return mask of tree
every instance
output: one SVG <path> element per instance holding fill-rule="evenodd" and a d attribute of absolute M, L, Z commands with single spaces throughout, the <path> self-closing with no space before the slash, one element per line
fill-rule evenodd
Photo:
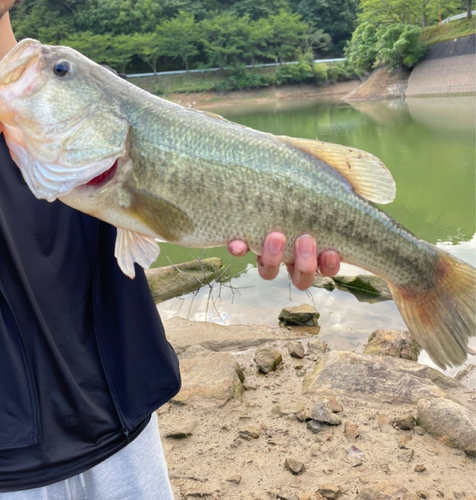
<path fill-rule="evenodd" d="M 250 20 L 248 16 L 241 17 L 241 18 L 230 12 L 220 14 L 216 14 L 211 18 L 203 20 L 199 23 L 200 29 L 200 39 L 202 43 L 210 64 L 216 64 L 223 70 L 227 64 L 238 64 L 247 44 L 249 40 L 250 24 Z"/>
<path fill-rule="evenodd" d="M 316 29 L 319 29 L 331 36 L 331 43 L 328 50 L 338 53 L 342 52 L 348 40 L 350 39 L 355 28 L 359 4 L 359 0 L 300 0 L 297 2 L 292 2 L 291 7 L 302 16 L 302 20 Z"/>
<path fill-rule="evenodd" d="M 313 58 L 316 50 L 318 51 L 327 52 L 332 43 L 332 40 L 330 35 L 322 30 L 309 26 L 303 38 L 304 50 L 306 54 L 310 54 Z"/>
<path fill-rule="evenodd" d="M 378 39 L 376 49 L 378 53 L 376 63 L 377 66 L 385 66 L 394 69 L 402 67 L 412 68 L 418 60 L 422 58 L 426 53 L 428 49 L 426 44 L 421 41 L 421 31 L 418 27 L 414 26 L 399 24 L 394 24 L 378 29 L 377 36 Z"/>
<path fill-rule="evenodd" d="M 467 19 L 471 19 L 472 15 L 472 0 L 468 0 L 466 1 L 467 7 Z"/>
<path fill-rule="evenodd" d="M 303 41 L 304 36 L 307 31 L 309 26 L 301 20 L 301 15 L 284 10 L 282 10 L 276 15 L 270 16 L 270 22 L 273 29 L 273 36 L 270 45 L 270 52 L 281 65 L 286 59 L 295 55 Z"/>
<path fill-rule="evenodd" d="M 157 32 L 151 33 L 139 34 L 135 35 L 137 43 L 138 49 L 137 55 L 147 64 L 151 67 L 151 68 L 155 75 L 157 72 L 157 64 L 160 57 L 164 54 L 164 49 L 162 43 L 163 39 Z"/>
<path fill-rule="evenodd" d="M 198 26 L 195 22 L 195 18 L 193 14 L 180 11 L 174 19 L 163 21 L 157 29 L 157 33 L 160 39 L 160 44 L 164 54 L 174 58 L 180 58 L 184 62 L 187 73 L 189 70 L 189 62 L 190 58 L 198 54 L 199 33 Z"/>
<path fill-rule="evenodd" d="M 246 47 L 244 55 L 245 58 L 250 60 L 253 67 L 257 59 L 273 58 L 268 49 L 270 41 L 273 35 L 273 29 L 268 18 L 263 18 L 251 23 L 249 33 L 249 42 Z"/>
<path fill-rule="evenodd" d="M 375 65 L 377 54 L 377 29 L 372 23 L 362 22 L 357 28 L 353 34 L 352 37 L 345 50 L 345 54 L 348 62 L 357 74 L 361 75 L 370 70 Z"/>

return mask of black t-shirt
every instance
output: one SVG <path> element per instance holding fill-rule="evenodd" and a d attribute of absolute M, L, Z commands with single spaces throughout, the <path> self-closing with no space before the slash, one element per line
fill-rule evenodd
<path fill-rule="evenodd" d="M 36 200 L 27 187 L 18 168 L 11 159 L 2 134 L 0 136 L 0 492 L 39 487 L 77 474 L 97 464 L 123 447 L 143 429 L 149 419 L 142 413 L 133 422 L 134 426 L 125 427 L 121 416 L 127 412 L 119 407 L 110 383 L 114 375 L 105 375 L 104 355 L 99 345 L 94 310 L 93 286 L 94 264 L 88 244 L 88 232 L 99 231 L 99 240 L 112 246 L 115 233 L 110 227 L 72 209 L 57 201 L 52 203 Z M 177 373 L 163 384 L 168 390 L 158 398 L 163 402 L 178 391 Z M 163 368 L 170 372 L 167 363 L 178 369 L 171 348 Z"/>

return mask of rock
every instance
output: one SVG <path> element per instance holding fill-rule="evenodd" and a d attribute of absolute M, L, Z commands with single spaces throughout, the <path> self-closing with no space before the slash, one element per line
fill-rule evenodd
<path fill-rule="evenodd" d="M 337 486 L 326 484 L 318 488 L 317 492 L 325 498 L 330 499 L 336 499 L 341 491 L 339 487 Z"/>
<path fill-rule="evenodd" d="M 330 277 L 316 275 L 313 283 L 312 286 L 326 289 L 330 291 L 334 290 L 336 286 L 334 280 Z"/>
<path fill-rule="evenodd" d="M 166 438 L 177 439 L 184 439 L 192 435 L 196 427 L 198 422 L 194 418 L 189 420 L 175 423 L 176 426 L 172 429 L 165 428 L 161 428 L 161 432 Z"/>
<path fill-rule="evenodd" d="M 398 427 L 403 430 L 411 430 L 415 427 L 417 422 L 416 421 L 415 417 L 411 414 L 403 414 L 395 417 L 393 422 L 394 426 Z"/>
<path fill-rule="evenodd" d="M 211 258 L 194 260 L 190 262 L 158 268 L 150 269 L 145 271 L 151 293 L 154 300 L 157 303 L 197 290 L 218 278 L 221 272 L 222 262 L 219 258 L 213 257 Z"/>
<path fill-rule="evenodd" d="M 426 467 L 422 464 L 416 464 L 414 468 L 415 472 L 419 472 L 420 473 L 425 471 L 426 469 Z"/>
<path fill-rule="evenodd" d="M 239 431 L 239 436 L 244 439 L 247 440 L 255 439 L 259 438 L 260 434 L 260 433 L 259 429 L 253 426 L 249 426 L 244 429 Z"/>
<path fill-rule="evenodd" d="M 476 391 L 476 365 L 470 364 L 455 375 L 455 378 L 463 383 L 467 387 L 473 391 Z"/>
<path fill-rule="evenodd" d="M 297 475 L 302 473 L 304 469 L 304 463 L 303 463 L 298 460 L 291 458 L 286 458 L 285 463 L 285 469 L 289 470 L 292 474 Z"/>
<path fill-rule="evenodd" d="M 331 397 L 327 399 L 327 403 L 332 412 L 337 413 L 342 412 L 343 410 L 342 404 L 341 406 L 334 397 Z"/>
<path fill-rule="evenodd" d="M 290 306 L 282 309 L 282 310 L 278 317 L 280 324 L 285 325 L 310 325 L 314 326 L 317 325 L 320 314 L 316 310 L 315 308 L 308 304 L 303 304 L 299 306 Z"/>
<path fill-rule="evenodd" d="M 180 359 L 180 363 L 182 382 L 182 390 L 172 399 L 172 403 L 186 404 L 192 401 L 200 401 L 222 405 L 231 399 L 241 397 L 243 390 L 242 381 L 244 376 L 237 362 L 230 353 L 217 353 L 209 351 L 199 346 L 193 346 L 183 353 Z"/>
<path fill-rule="evenodd" d="M 353 293 L 357 293 L 369 295 L 373 297 L 377 297 L 382 300 L 392 300 L 393 297 L 387 284 L 383 279 L 369 273 L 368 275 L 344 276 L 334 276 L 333 279 L 336 284 L 344 288 Z"/>
<path fill-rule="evenodd" d="M 418 490 L 417 493 L 418 498 L 425 500 L 429 498 L 429 493 L 423 490 Z"/>
<path fill-rule="evenodd" d="M 453 401 L 441 398 L 429 398 L 418 401 L 417 416 L 418 424 L 426 430 L 431 435 L 448 446 L 462 450 L 467 454 L 471 456 L 476 456 L 476 441 L 474 437 L 476 434 L 476 415 L 472 411 Z"/>
<path fill-rule="evenodd" d="M 348 456 L 354 459 L 364 460 L 365 459 L 365 455 L 364 452 L 355 446 L 351 446 L 346 452 Z"/>
<path fill-rule="evenodd" d="M 356 440 L 358 436 L 360 436 L 359 428 L 358 424 L 352 423 L 348 421 L 346 421 L 344 427 L 344 433 L 348 441 L 352 442 Z"/>
<path fill-rule="evenodd" d="M 326 424 L 322 423 L 312 420 L 311 420 L 307 422 L 307 428 L 312 432 L 316 434 L 321 433 L 319 432 L 327 431 L 330 427 Z"/>
<path fill-rule="evenodd" d="M 301 359 L 304 358 L 305 353 L 303 344 L 299 341 L 293 341 L 289 343 L 288 347 L 288 351 L 290 355 L 290 356 Z"/>
<path fill-rule="evenodd" d="M 364 353 L 367 354 L 382 355 L 417 361 L 421 349 L 417 342 L 413 339 L 408 331 L 404 330 L 375 330 L 369 337 L 368 342 L 364 349 Z"/>
<path fill-rule="evenodd" d="M 398 441 L 398 445 L 400 449 L 409 449 L 408 446 L 408 445 L 412 439 L 412 436 L 408 434 L 403 435 Z"/>
<path fill-rule="evenodd" d="M 241 476 L 237 474 L 238 475 L 234 475 L 227 479 L 228 482 L 239 485 L 241 481 Z"/>
<path fill-rule="evenodd" d="M 386 482 L 384 483 L 380 483 L 376 485 L 364 488 L 356 498 L 356 500 L 418 500 L 417 496 L 411 493 L 404 487 L 395 483 Z"/>
<path fill-rule="evenodd" d="M 425 434 L 425 430 L 420 426 L 418 425 L 414 427 L 413 431 L 416 435 L 420 435 L 421 436 Z"/>
<path fill-rule="evenodd" d="M 308 353 L 312 353 L 321 354 L 325 353 L 327 351 L 328 345 L 327 343 L 317 338 L 310 340 L 307 345 L 308 347 Z"/>
<path fill-rule="evenodd" d="M 341 425 L 341 418 L 335 415 L 332 411 L 329 406 L 326 402 L 321 402 L 316 404 L 313 408 L 311 412 L 311 419 L 318 422 L 333 425 Z"/>
<path fill-rule="evenodd" d="M 434 397 L 445 398 L 449 393 L 453 398 L 470 407 L 475 406 L 466 387 L 460 382 L 453 379 L 432 368 L 407 360 L 385 356 L 377 356 L 339 351 L 332 351 L 323 355 L 312 370 L 303 379 L 303 390 L 304 394 L 343 396 L 347 398 L 368 398 L 376 402 L 382 402 L 394 404 L 414 404 L 423 398 Z"/>
<path fill-rule="evenodd" d="M 277 350 L 265 347 L 263 347 L 256 350 L 254 358 L 259 370 L 264 373 L 268 373 L 272 371 L 276 370 L 277 366 L 282 362 L 282 356 Z"/>

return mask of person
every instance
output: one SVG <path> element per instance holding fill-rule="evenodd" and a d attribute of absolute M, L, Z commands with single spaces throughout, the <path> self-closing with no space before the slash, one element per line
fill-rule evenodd
<path fill-rule="evenodd" d="M 166 500 L 173 497 L 160 440 L 155 410 L 174 396 L 181 389 L 178 358 L 167 340 L 143 271 L 137 267 L 135 280 L 130 280 L 120 271 L 113 255 L 115 228 L 57 202 L 38 201 L 29 191 L 0 134 L 0 346 L 0 500 L 81 499 L 155 499 Z M 317 241 L 304 234 L 295 242 L 295 263 L 288 266 L 294 285 L 303 290 L 311 284 L 318 265 L 323 275 L 335 274 L 339 266 L 339 254 L 329 251 L 316 255 Z M 279 271 L 285 240 L 284 235 L 272 231 L 266 238 L 258 265 L 261 278 L 273 279 Z M 0 0 L 0 59 L 16 44 L 8 14 L 15 0 Z M 244 241 L 231 241 L 227 248 L 232 255 L 243 256 L 248 250 Z"/>

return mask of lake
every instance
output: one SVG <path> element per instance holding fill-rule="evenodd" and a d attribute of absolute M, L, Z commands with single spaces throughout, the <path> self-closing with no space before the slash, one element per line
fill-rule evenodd
<path fill-rule="evenodd" d="M 249 106 L 237 105 L 210 110 L 238 123 L 275 134 L 315 139 L 347 145 L 368 151 L 379 157 L 392 172 L 397 186 L 397 195 L 394 203 L 381 207 L 414 234 L 446 250 L 463 260 L 476 266 L 476 142 L 475 137 L 476 101 L 475 97 L 443 97 L 385 101 L 358 102 L 352 104 L 319 100 L 306 100 Z M 204 250 L 182 248 L 169 244 L 161 244 L 161 254 L 154 267 L 187 261 L 197 257 L 219 256 L 223 261 L 229 281 L 211 288 L 205 286 L 200 292 L 162 303 L 158 307 L 163 318 L 179 316 L 198 321 L 210 321 L 225 324 L 262 324 L 277 326 L 279 313 L 284 306 L 310 303 L 319 311 L 320 338 L 328 342 L 331 349 L 361 351 L 370 333 L 376 329 L 406 329 L 405 325 L 393 301 L 371 303 L 360 301 L 350 293 L 338 290 L 330 291 L 314 288 L 304 293 L 292 287 L 284 267 L 275 281 L 267 282 L 259 278 L 255 264 L 255 256 L 251 254 L 242 259 L 232 258 L 224 248 Z M 360 270 L 343 264 L 342 274 L 354 274 Z M 434 366 L 424 352 L 419 361 Z M 469 362 L 476 363 L 476 356 L 470 356 Z"/>

